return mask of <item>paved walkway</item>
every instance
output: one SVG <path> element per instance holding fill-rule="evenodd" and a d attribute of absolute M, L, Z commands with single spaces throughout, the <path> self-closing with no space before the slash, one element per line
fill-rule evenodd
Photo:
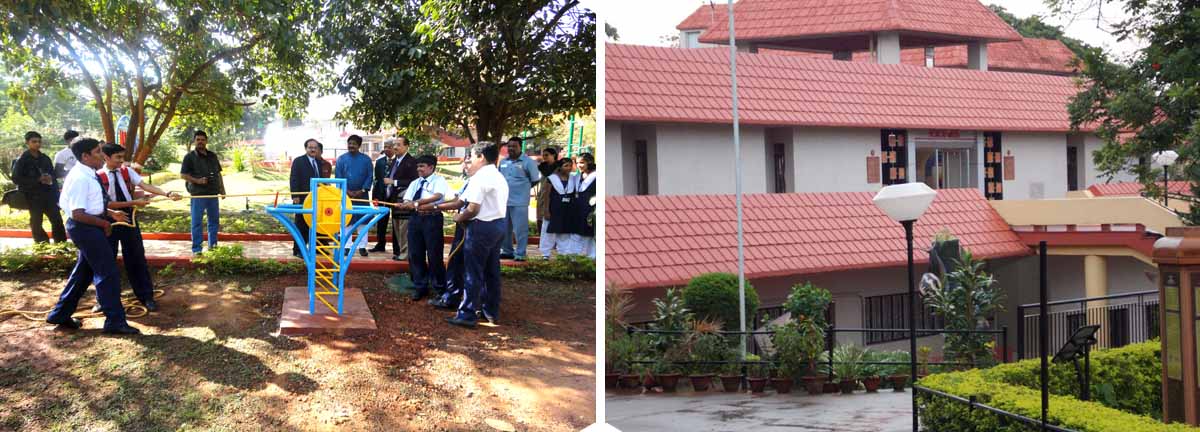
<path fill-rule="evenodd" d="M 899 432 L 911 430 L 911 392 L 895 393 L 889 390 L 873 394 L 858 392 L 852 395 L 833 395 L 809 396 L 800 389 L 802 393 L 778 394 L 769 391 L 762 396 L 753 396 L 747 393 L 734 394 L 711 392 L 700 394 L 684 392 L 671 395 L 658 393 L 638 395 L 608 393 L 606 397 L 605 421 L 624 432 L 676 430 L 694 432 L 709 431 L 754 432 L 789 431 Z"/>

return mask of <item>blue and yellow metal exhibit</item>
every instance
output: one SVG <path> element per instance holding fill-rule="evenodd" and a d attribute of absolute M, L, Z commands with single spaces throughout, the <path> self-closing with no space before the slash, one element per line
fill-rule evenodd
<path fill-rule="evenodd" d="M 389 209 L 370 206 L 354 207 L 345 192 L 346 179 L 315 178 L 310 181 L 310 193 L 301 204 L 289 204 L 267 207 L 266 211 L 282 223 L 298 244 L 303 245 L 300 252 L 308 270 L 309 314 L 314 314 L 317 300 L 339 315 L 343 312 L 344 287 L 345 273 L 348 269 L 353 254 L 344 251 L 356 251 L 366 242 L 371 227 L 391 213 Z M 294 215 L 302 215 L 309 229 L 307 242 L 294 221 Z M 356 239 L 352 245 L 344 245 L 356 232 Z M 336 307 L 326 298 L 336 296 Z"/>

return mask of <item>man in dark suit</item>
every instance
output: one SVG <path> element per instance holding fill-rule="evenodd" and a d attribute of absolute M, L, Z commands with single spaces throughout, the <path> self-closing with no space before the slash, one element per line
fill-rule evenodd
<path fill-rule="evenodd" d="M 323 145 L 315 139 L 308 139 L 305 143 L 306 153 L 294 159 L 291 166 L 290 175 L 290 190 L 292 194 L 293 203 L 302 204 L 310 191 L 310 179 L 315 178 L 328 178 L 332 173 L 332 166 L 322 157 Z M 294 216 L 296 224 L 305 240 L 308 241 L 309 227 L 300 213 Z M 293 255 L 297 257 L 301 256 L 299 243 L 294 243 L 293 250 Z"/>
<path fill-rule="evenodd" d="M 394 151 L 395 159 L 385 181 L 386 189 L 386 201 L 394 203 L 400 202 L 407 188 L 414 180 L 418 178 L 416 157 L 408 154 L 409 143 L 406 137 L 399 137 L 396 141 Z M 411 211 L 392 209 L 393 260 L 404 261 L 408 259 L 408 251 L 407 238 L 408 224 Z"/>
<path fill-rule="evenodd" d="M 372 199 L 379 201 L 386 201 L 387 189 L 385 181 L 390 171 L 392 163 L 395 159 L 394 148 L 395 144 L 394 140 L 389 139 L 384 141 L 383 146 L 382 155 L 375 161 L 373 178 L 375 179 L 372 191 Z M 386 249 L 386 238 L 388 231 L 388 218 L 383 218 L 376 225 L 377 242 L 371 252 L 384 252 Z M 399 252 L 394 249 L 392 254 L 395 255 Z"/>

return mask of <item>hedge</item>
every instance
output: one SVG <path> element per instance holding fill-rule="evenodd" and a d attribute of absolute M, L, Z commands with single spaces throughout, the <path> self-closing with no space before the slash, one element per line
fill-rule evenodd
<path fill-rule="evenodd" d="M 1114 349 L 1095 351 L 1091 353 L 1091 370 L 1090 393 L 1093 401 L 1099 402 L 1106 406 L 1130 413 L 1161 419 L 1161 363 L 1160 356 L 1161 344 L 1154 340 Z M 1000 365 L 982 371 L 983 377 L 990 381 L 1022 386 L 1036 390 L 1040 389 L 1040 359 L 1032 359 L 1019 362 Z M 1076 397 L 1081 391 L 1074 367 L 1071 363 L 1051 364 L 1049 389 L 1052 394 Z"/>
<path fill-rule="evenodd" d="M 1085 432 L 1143 432 L 1160 431 L 1165 432 L 1200 431 L 1200 429 L 1177 423 L 1167 425 L 1153 418 L 1134 414 L 1107 407 L 1097 402 L 1084 402 L 1069 396 L 1051 395 L 1047 421 L 1064 428 Z M 975 395 L 977 402 L 1006 411 L 1036 419 L 1040 417 L 1041 398 L 1039 390 L 988 380 L 978 370 L 933 375 L 922 380 L 918 385 L 967 398 Z M 971 430 L 1008 432 L 1013 431 L 1034 431 L 1038 429 L 1011 420 L 1005 421 L 999 416 L 983 410 L 975 410 L 969 414 L 966 404 L 925 394 L 920 397 L 922 426 L 924 430 L 941 431 L 962 431 Z"/>
<path fill-rule="evenodd" d="M 1161 421 L 1160 345 L 1156 340 L 1120 348 L 1093 352 L 1091 364 L 1092 371 L 1091 390 L 1093 401 L 1081 401 L 1075 398 L 1080 390 L 1072 363 L 1051 364 L 1049 389 L 1051 393 L 1049 421 L 1062 427 L 1086 432 L 1101 431 L 1125 432 L 1148 431 L 1200 431 L 1200 429 L 1177 424 L 1165 425 Z M 919 385 L 965 398 L 976 396 L 979 403 L 1033 418 L 1040 418 L 1039 358 L 983 369 L 932 375 L 922 380 Z M 969 415 L 965 404 L 924 394 L 922 401 L 922 422 L 931 430 L 971 430 L 1024 431 L 1037 429 L 1009 421 L 1002 425 L 999 416 L 978 410 Z"/>

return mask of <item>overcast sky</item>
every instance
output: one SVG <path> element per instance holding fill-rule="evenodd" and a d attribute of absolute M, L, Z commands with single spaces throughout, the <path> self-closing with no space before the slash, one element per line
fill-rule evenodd
<path fill-rule="evenodd" d="M 709 0 L 607 0 L 586 5 L 598 9 L 602 20 L 617 28 L 621 43 L 648 45 L 663 45 L 662 36 L 679 34 L 675 26 L 701 5 L 710 4 Z M 1075 11 L 1079 18 L 1051 16 L 1048 8 L 1042 0 L 983 0 L 984 4 L 1001 4 L 1011 13 L 1022 18 L 1040 14 L 1047 23 L 1064 26 L 1067 35 L 1084 41 L 1095 46 L 1100 46 L 1120 55 L 1127 55 L 1137 50 L 1140 44 L 1133 41 L 1117 42 L 1116 37 L 1101 28 L 1097 28 L 1096 9 Z M 1107 24 L 1119 21 L 1125 16 L 1117 5 L 1109 4 L 1103 8 L 1102 28 L 1109 28 Z M 717 4 L 726 4 L 725 0 L 717 0 Z"/>

